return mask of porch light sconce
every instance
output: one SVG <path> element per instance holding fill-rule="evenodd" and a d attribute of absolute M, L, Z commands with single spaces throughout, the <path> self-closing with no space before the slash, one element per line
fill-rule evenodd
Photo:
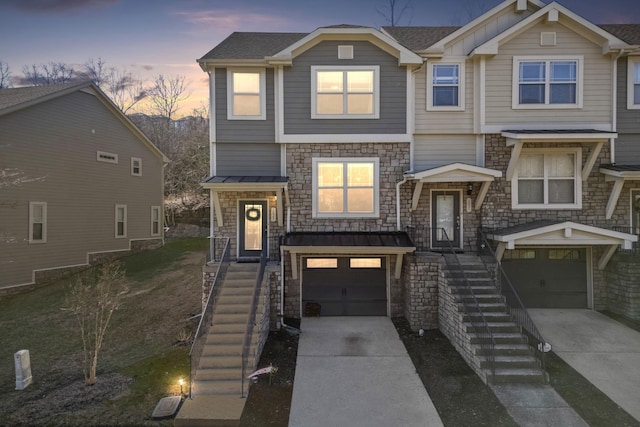
<path fill-rule="evenodd" d="M 468 181 L 466 189 L 466 194 L 467 196 L 471 196 L 473 191 L 473 185 L 470 181 L 469 183 Z"/>

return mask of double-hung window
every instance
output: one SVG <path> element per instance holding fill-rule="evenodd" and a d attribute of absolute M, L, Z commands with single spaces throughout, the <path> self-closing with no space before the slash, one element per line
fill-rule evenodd
<path fill-rule="evenodd" d="M 627 101 L 627 105 L 628 109 L 640 109 L 640 57 L 628 57 L 628 82 Z"/>
<path fill-rule="evenodd" d="M 431 63 L 427 69 L 427 110 L 464 110 L 464 61 L 457 63 Z"/>
<path fill-rule="evenodd" d="M 160 206 L 151 206 L 151 236 L 161 236 L 161 210 Z"/>
<path fill-rule="evenodd" d="M 132 157 L 131 160 L 131 175 L 136 176 L 142 176 L 142 159 L 140 158 Z"/>
<path fill-rule="evenodd" d="M 122 238 L 126 237 L 127 233 L 127 205 L 115 205 L 115 238 Z"/>
<path fill-rule="evenodd" d="M 318 158 L 313 160 L 313 217 L 378 217 L 379 207 L 379 158 L 354 158 L 350 159 L 338 158 Z"/>
<path fill-rule="evenodd" d="M 265 69 L 228 69 L 227 74 L 227 86 L 228 90 L 227 101 L 227 116 L 228 120 L 266 120 L 266 73 Z"/>
<path fill-rule="evenodd" d="M 550 151 L 531 150 L 523 151 L 519 158 L 517 171 L 512 183 L 512 190 L 513 208 L 528 209 L 556 209 L 581 208 L 581 151 L 579 147 L 574 149 L 554 149 Z"/>
<path fill-rule="evenodd" d="M 47 202 L 29 202 L 29 243 L 46 243 L 47 239 Z"/>
<path fill-rule="evenodd" d="M 379 119 L 379 66 L 351 66 L 347 67 L 313 66 L 311 70 L 312 76 L 311 81 L 312 89 L 312 119 Z"/>
<path fill-rule="evenodd" d="M 558 57 L 548 58 L 514 57 L 513 78 L 513 108 L 582 108 L 582 57 Z"/>

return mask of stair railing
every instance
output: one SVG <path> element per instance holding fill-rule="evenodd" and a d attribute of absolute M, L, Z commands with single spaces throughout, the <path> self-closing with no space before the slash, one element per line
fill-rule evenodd
<path fill-rule="evenodd" d="M 189 386 L 189 397 L 191 400 L 193 393 L 193 383 L 196 377 L 196 371 L 204 346 L 207 334 L 211 325 L 213 314 L 213 310 L 218 292 L 221 283 L 225 276 L 230 262 L 230 239 L 227 237 L 211 237 L 211 249 L 206 261 L 205 265 L 209 265 L 214 260 L 218 262 L 217 268 L 215 272 L 211 287 L 208 294 L 205 305 L 201 314 L 199 323 L 195 333 L 191 348 L 189 354 L 190 371 Z M 223 248 L 219 254 L 215 250 L 219 248 Z"/>
<path fill-rule="evenodd" d="M 486 319 L 483 314 L 478 300 L 472 288 L 465 271 L 457 255 L 452 242 L 443 228 L 434 228 L 432 231 L 434 236 L 440 232 L 439 241 L 446 243 L 442 250 L 442 254 L 450 272 L 456 271 L 460 273 L 464 287 L 468 290 L 468 294 L 464 293 L 461 294 L 461 301 L 464 307 L 465 313 L 469 315 L 469 322 L 472 331 L 478 338 L 480 347 L 487 361 L 491 374 L 495 376 L 495 351 L 496 341 Z M 477 318 L 472 318 L 470 313 L 478 313 Z"/>
<path fill-rule="evenodd" d="M 479 226 L 478 231 L 478 254 L 488 270 L 494 272 L 496 285 L 500 293 L 504 296 L 508 311 L 516 324 L 520 327 L 526 337 L 527 337 L 529 346 L 534 350 L 534 355 L 539 362 L 542 370 L 546 373 L 545 366 L 545 353 L 551 350 L 551 345 L 545 341 L 534 323 L 521 299 L 498 260 L 494 251 L 487 237 L 486 233 L 487 229 Z"/>
<path fill-rule="evenodd" d="M 250 315 L 246 327 L 245 335 L 243 343 L 242 356 L 241 383 L 241 397 L 246 398 L 248 393 L 245 393 L 245 380 L 248 355 L 251 343 L 256 316 L 258 302 L 267 259 L 267 254 L 263 251 L 260 261 L 260 265 L 255 284 L 254 289 Z"/>

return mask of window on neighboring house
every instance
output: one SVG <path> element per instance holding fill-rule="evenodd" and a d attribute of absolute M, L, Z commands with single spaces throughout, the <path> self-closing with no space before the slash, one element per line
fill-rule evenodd
<path fill-rule="evenodd" d="M 118 238 L 126 237 L 127 233 L 127 205 L 115 205 L 115 237 Z"/>
<path fill-rule="evenodd" d="M 379 66 L 357 66 L 337 68 L 333 67 L 318 66 L 311 67 L 312 77 L 312 118 L 319 119 L 374 119 L 379 118 Z"/>
<path fill-rule="evenodd" d="M 640 235 L 640 190 L 631 190 L 631 225 L 633 234 Z M 638 242 L 633 246 L 638 247 Z"/>
<path fill-rule="evenodd" d="M 631 58 L 631 56 L 628 60 L 628 82 L 627 105 L 628 109 L 640 109 L 640 58 Z"/>
<path fill-rule="evenodd" d="M 249 69 L 245 70 L 233 69 L 228 69 L 227 75 L 228 95 L 227 118 L 230 120 L 266 120 L 266 73 L 265 69 Z"/>
<path fill-rule="evenodd" d="M 464 110 L 464 62 L 459 63 L 436 63 L 429 65 L 427 73 L 427 110 Z"/>
<path fill-rule="evenodd" d="M 29 202 L 29 243 L 45 243 L 47 240 L 47 202 Z"/>
<path fill-rule="evenodd" d="M 313 159 L 313 213 L 315 217 L 378 217 L 379 167 L 379 159 L 375 158 L 329 159 Z"/>
<path fill-rule="evenodd" d="M 519 158 L 517 170 L 512 183 L 512 190 L 513 208 L 550 209 L 581 208 L 581 150 L 578 148 L 570 150 L 556 149 L 552 151 L 531 150 L 523 151 Z"/>
<path fill-rule="evenodd" d="M 135 176 L 142 176 L 142 159 L 133 157 L 131 159 L 131 174 Z"/>
<path fill-rule="evenodd" d="M 160 206 L 151 206 L 151 236 L 157 236 L 161 235 L 161 210 Z"/>
<path fill-rule="evenodd" d="M 514 67 L 513 108 L 582 108 L 582 102 L 582 58 L 560 58 L 544 59 L 521 57 L 514 57 Z"/>
<path fill-rule="evenodd" d="M 118 156 L 117 154 L 100 151 L 97 151 L 97 161 L 116 164 L 118 163 Z"/>

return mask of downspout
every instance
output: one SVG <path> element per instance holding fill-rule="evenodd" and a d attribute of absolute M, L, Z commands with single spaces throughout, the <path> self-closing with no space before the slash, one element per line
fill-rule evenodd
<path fill-rule="evenodd" d="M 408 179 L 407 180 L 407 176 L 404 176 L 402 181 L 398 182 L 396 185 L 396 204 L 397 226 L 397 231 L 402 231 L 401 229 L 401 225 L 400 204 L 400 187 L 401 185 L 406 183 Z"/>

